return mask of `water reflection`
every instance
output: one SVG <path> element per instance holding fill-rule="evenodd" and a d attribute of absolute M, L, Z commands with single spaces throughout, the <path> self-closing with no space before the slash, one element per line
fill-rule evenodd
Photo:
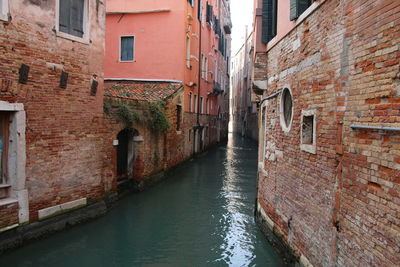
<path fill-rule="evenodd" d="M 170 177 L 161 184 L 145 192 L 127 197 L 105 216 L 99 219 L 52 236 L 44 240 L 32 243 L 18 250 L 0 256 L 0 267 L 13 266 L 137 266 L 282 266 L 281 261 L 259 231 L 253 220 L 254 201 L 256 194 L 257 147 L 254 143 L 244 139 L 232 136 L 227 145 L 218 147 L 207 152 L 193 160 L 180 166 L 170 173 Z"/>

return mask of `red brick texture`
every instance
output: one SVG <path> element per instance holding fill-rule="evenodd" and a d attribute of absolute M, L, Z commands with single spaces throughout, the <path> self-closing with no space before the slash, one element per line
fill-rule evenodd
<path fill-rule="evenodd" d="M 287 86 L 292 91 L 294 104 L 293 123 L 289 132 L 284 132 L 280 125 L 280 97 L 270 99 L 267 106 L 265 144 L 265 158 L 261 159 L 264 171 L 259 173 L 259 203 L 275 224 L 275 231 L 282 234 L 284 240 L 299 254 L 304 254 L 314 266 L 396 266 L 400 261 L 400 160 L 399 133 L 389 131 L 355 130 L 349 128 L 351 124 L 400 127 L 399 99 L 400 95 L 399 65 L 400 61 L 400 2 L 395 0 L 375 1 L 347 1 L 331 0 L 324 3 L 284 38 L 268 51 L 268 55 L 256 54 L 255 79 L 270 81 L 265 97 Z M 300 150 L 301 112 L 306 109 L 317 109 L 316 155 Z M 294 40 L 300 40 L 301 45 L 295 51 Z"/>
<path fill-rule="evenodd" d="M 6 205 L 0 207 L 0 229 L 9 226 L 13 225 L 17 223 L 18 223 L 18 203 L 15 203 Z"/>
<path fill-rule="evenodd" d="M 90 43 L 86 44 L 55 36 L 54 25 L 56 19 L 55 8 L 55 1 L 39 1 L 35 4 L 31 1 L 10 1 L 11 22 L 0 21 L 0 100 L 10 102 L 23 103 L 26 113 L 26 184 L 29 195 L 30 221 L 34 221 L 38 218 L 37 210 L 84 197 L 98 200 L 109 187 L 106 180 L 110 178 L 111 154 L 105 146 L 102 102 L 103 104 L 103 80 L 104 30 L 104 5 L 90 1 Z M 20 64 L 27 64 L 30 68 L 27 84 L 22 84 L 18 82 Z M 61 68 L 69 74 L 66 90 L 60 87 Z M 91 83 L 96 78 L 99 84 L 96 96 L 90 95 Z"/>
<path fill-rule="evenodd" d="M 148 106 L 149 102 L 131 99 L 126 99 L 113 96 L 106 96 L 106 101 L 110 101 L 112 108 L 110 113 L 107 117 L 107 135 L 109 145 L 116 139 L 119 132 L 126 128 L 125 124 L 119 121 L 115 115 L 120 104 L 127 105 L 139 115 L 139 120 L 131 126 L 137 131 L 137 135 L 143 138 L 143 142 L 135 142 L 135 146 L 136 158 L 132 166 L 133 170 L 131 178 L 139 180 L 148 178 L 152 175 L 170 168 L 178 164 L 191 157 L 194 153 L 194 133 L 197 122 L 197 114 L 193 113 L 183 112 L 181 120 L 181 127 L 179 131 L 177 129 L 177 105 L 183 105 L 183 87 L 179 90 L 174 92 L 169 96 L 164 99 L 158 99 L 165 101 L 165 113 L 170 126 L 166 134 L 157 134 L 151 130 L 148 120 L 144 117 L 149 114 Z M 200 115 L 200 123 L 207 128 L 204 141 L 204 148 L 218 143 L 217 132 L 217 116 L 209 115 Z M 116 152 L 117 147 L 114 147 L 113 158 L 114 174 L 116 174 L 116 167 L 117 163 Z"/>

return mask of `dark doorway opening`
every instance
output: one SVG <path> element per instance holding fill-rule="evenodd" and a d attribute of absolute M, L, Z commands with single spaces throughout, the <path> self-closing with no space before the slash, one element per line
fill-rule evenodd
<path fill-rule="evenodd" d="M 117 135 L 118 142 L 117 153 L 117 174 L 120 179 L 128 178 L 127 177 L 130 172 L 129 169 L 132 168 L 132 162 L 133 158 L 132 157 L 134 152 L 133 143 L 133 138 L 136 134 L 137 136 L 137 131 L 133 129 L 127 129 L 127 128 L 123 130 Z"/>

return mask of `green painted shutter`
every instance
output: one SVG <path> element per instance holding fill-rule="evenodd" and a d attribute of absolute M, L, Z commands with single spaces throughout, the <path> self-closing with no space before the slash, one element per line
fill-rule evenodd
<path fill-rule="evenodd" d="M 71 9 L 70 0 L 60 0 L 59 4 L 59 31 L 67 33 L 71 33 L 69 32 L 70 28 L 70 11 Z"/>
<path fill-rule="evenodd" d="M 298 16 L 298 0 L 290 0 L 290 19 L 291 21 L 295 20 Z"/>
<path fill-rule="evenodd" d="M 84 9 L 84 0 L 72 0 L 71 11 L 71 25 L 70 34 L 71 34 L 78 37 L 83 37 L 83 33 L 84 33 L 83 29 Z"/>
<path fill-rule="evenodd" d="M 300 16 L 311 4 L 311 0 L 298 0 L 298 16 Z"/>
<path fill-rule="evenodd" d="M 298 18 L 311 4 L 311 0 L 290 0 L 290 20 L 294 20 Z"/>
<path fill-rule="evenodd" d="M 277 29 L 277 0 L 263 0 L 262 15 L 262 42 L 265 44 L 272 40 L 276 35 Z"/>

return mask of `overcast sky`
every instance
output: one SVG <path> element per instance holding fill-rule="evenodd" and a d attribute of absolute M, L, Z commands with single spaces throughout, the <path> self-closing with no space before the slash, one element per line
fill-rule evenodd
<path fill-rule="evenodd" d="M 233 25 L 232 34 L 232 50 L 233 56 L 237 52 L 244 42 L 245 38 L 245 26 L 248 26 L 250 32 L 252 31 L 253 17 L 253 0 L 231 0 L 231 13 Z"/>

